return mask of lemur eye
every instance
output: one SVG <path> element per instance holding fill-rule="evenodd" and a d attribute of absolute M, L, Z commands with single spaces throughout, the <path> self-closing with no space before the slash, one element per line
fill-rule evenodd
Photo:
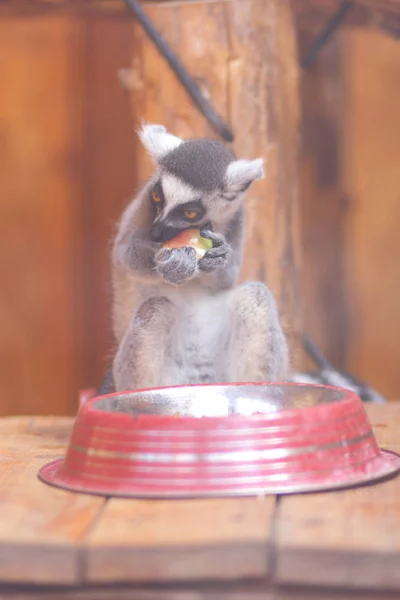
<path fill-rule="evenodd" d="M 154 202 L 158 204 L 159 203 L 161 202 L 161 198 L 153 189 L 152 194 L 152 198 Z"/>
<path fill-rule="evenodd" d="M 198 216 L 198 212 L 194 210 L 185 210 L 184 213 L 185 217 L 186 217 L 189 219 L 194 219 Z"/>

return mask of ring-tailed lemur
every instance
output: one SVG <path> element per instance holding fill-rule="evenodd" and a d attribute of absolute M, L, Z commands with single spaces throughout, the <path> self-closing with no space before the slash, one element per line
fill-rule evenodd
<path fill-rule="evenodd" d="M 281 328 L 274 299 L 269 289 L 263 283 L 247 283 L 237 286 L 243 251 L 244 201 L 247 190 L 254 181 L 263 177 L 263 160 L 236 160 L 222 143 L 210 140 L 183 140 L 169 133 L 161 125 L 146 125 L 139 133 L 141 141 L 156 163 L 156 171 L 122 214 L 113 248 L 113 284 L 114 290 L 113 319 L 114 333 L 118 345 L 112 369 L 100 393 L 169 385 L 222 382 L 284 380 L 288 372 L 288 352 L 285 338 Z M 213 242 L 213 246 L 199 261 L 193 248 L 166 249 L 161 245 L 189 227 L 196 227 Z"/>

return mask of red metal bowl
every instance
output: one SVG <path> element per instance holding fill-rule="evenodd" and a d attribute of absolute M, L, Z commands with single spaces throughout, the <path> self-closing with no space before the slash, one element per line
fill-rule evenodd
<path fill-rule="evenodd" d="M 44 482 L 69 490 L 112 496 L 151 497 L 177 497 L 280 494 L 340 488 L 370 482 L 398 472 L 400 468 L 400 456 L 392 452 L 379 450 L 361 399 L 351 391 L 319 385 L 281 384 L 224 384 L 174 387 L 113 394 L 90 399 L 80 406 L 65 458 L 48 464 L 41 469 L 39 476 Z"/>

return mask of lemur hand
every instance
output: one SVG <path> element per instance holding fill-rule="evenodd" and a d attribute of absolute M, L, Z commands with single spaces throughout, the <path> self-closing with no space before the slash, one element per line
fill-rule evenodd
<path fill-rule="evenodd" d="M 227 242 L 224 236 L 220 234 L 212 232 L 211 230 L 206 227 L 201 230 L 201 236 L 205 238 L 210 239 L 213 243 L 213 248 L 207 251 L 202 259 L 200 259 L 198 265 L 200 270 L 204 272 L 211 272 L 223 268 L 227 265 L 229 255 L 231 251 L 231 247 Z"/>
<path fill-rule="evenodd" d="M 186 282 L 193 278 L 196 274 L 198 269 L 195 249 L 190 247 L 183 247 L 170 249 L 164 248 L 158 251 L 155 257 L 156 267 L 159 274 L 168 282 L 178 285 Z"/>

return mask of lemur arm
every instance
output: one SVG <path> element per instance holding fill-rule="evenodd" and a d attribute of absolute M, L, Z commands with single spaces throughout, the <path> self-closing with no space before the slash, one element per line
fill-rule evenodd
<path fill-rule="evenodd" d="M 226 258 L 226 262 L 223 267 L 209 274 L 209 286 L 214 291 L 220 291 L 230 289 L 236 285 L 238 281 L 242 263 L 243 247 L 244 211 L 240 209 L 233 218 L 226 233 L 226 239 L 224 238 L 225 243 L 229 246 L 230 251 Z"/>
<path fill-rule="evenodd" d="M 151 206 L 147 200 L 148 186 L 145 186 L 137 198 L 132 201 L 125 210 L 120 221 L 117 235 L 116 236 L 113 249 L 113 262 L 116 267 L 122 267 L 127 269 L 131 272 L 141 276 L 155 277 L 156 276 L 154 255 L 161 246 L 151 241 L 149 233 L 154 217 Z"/>

